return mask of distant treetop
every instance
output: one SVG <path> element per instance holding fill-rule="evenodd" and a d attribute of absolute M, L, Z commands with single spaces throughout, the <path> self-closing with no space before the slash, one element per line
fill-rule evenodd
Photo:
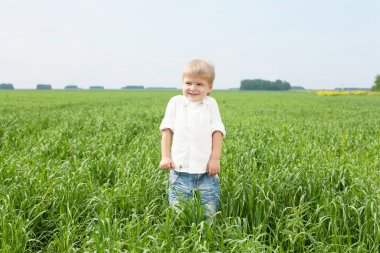
<path fill-rule="evenodd" d="M 372 85 L 372 90 L 375 91 L 380 91 L 380 75 L 378 75 L 375 77 L 375 81 L 373 87 Z"/>

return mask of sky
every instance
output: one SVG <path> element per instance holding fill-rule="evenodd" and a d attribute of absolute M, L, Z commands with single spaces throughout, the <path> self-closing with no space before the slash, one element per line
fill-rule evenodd
<path fill-rule="evenodd" d="M 54 89 L 61 89 L 68 85 L 76 85 L 84 90 L 97 84 L 107 89 L 118 89 L 127 85 L 142 85 L 146 87 L 164 87 L 181 88 L 182 71 L 186 63 L 193 59 L 202 59 L 212 62 L 216 69 L 215 89 L 239 88 L 243 79 L 285 80 L 293 86 L 302 86 L 307 89 L 329 89 L 349 87 L 369 88 L 373 85 L 376 75 L 380 74 L 380 0 L 285 0 L 191 0 L 186 1 L 160 0 L 0 0 L 0 83 L 12 83 L 16 89 L 35 89 L 37 84 L 51 84 Z"/>

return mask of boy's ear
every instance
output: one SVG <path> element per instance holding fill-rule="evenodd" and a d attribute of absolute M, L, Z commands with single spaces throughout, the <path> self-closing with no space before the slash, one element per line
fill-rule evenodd
<path fill-rule="evenodd" d="M 209 96 L 212 90 L 213 86 L 212 82 L 209 86 L 210 89 L 208 93 L 207 92 L 207 96 Z"/>

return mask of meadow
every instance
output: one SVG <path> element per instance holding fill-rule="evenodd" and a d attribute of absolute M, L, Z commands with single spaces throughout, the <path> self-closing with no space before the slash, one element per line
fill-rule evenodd
<path fill-rule="evenodd" d="M 169 207 L 167 199 L 168 173 L 159 169 L 161 136 L 158 128 L 164 114 L 168 99 L 181 91 L 0 91 L 0 252 L 7 252 L 379 252 L 380 239 L 380 96 L 318 96 L 314 93 L 214 91 L 211 95 L 217 99 L 227 133 L 223 143 L 221 166 L 221 204 L 212 226 L 207 222 L 197 221 L 202 209 L 188 207 L 178 214 Z"/>

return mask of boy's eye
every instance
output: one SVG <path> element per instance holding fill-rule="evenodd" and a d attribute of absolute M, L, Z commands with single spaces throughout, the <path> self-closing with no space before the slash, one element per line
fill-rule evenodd
<path fill-rule="evenodd" d="M 203 84 L 201 83 L 196 84 L 199 86 L 203 86 Z"/>

